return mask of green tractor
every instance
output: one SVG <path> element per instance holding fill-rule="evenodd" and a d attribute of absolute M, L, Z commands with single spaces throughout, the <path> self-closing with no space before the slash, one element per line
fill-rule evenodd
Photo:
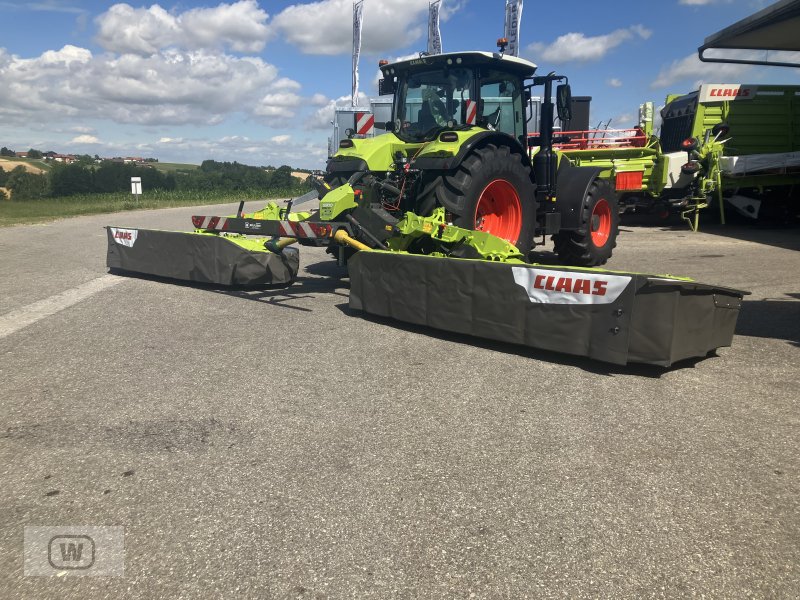
<path fill-rule="evenodd" d="M 536 64 L 505 54 L 501 53 L 465 52 L 425 56 L 390 64 L 381 60 L 380 94 L 394 94 L 393 121 L 378 125 L 388 133 L 369 139 L 344 139 L 328 163 L 321 192 L 320 219 L 332 220 L 345 211 L 374 231 L 381 243 L 391 235 L 392 226 L 408 212 L 427 217 L 440 209 L 446 222 L 462 228 L 487 232 L 513 243 L 524 256 L 546 235 L 552 235 L 556 252 L 563 263 L 592 267 L 607 262 L 615 245 L 618 228 L 618 208 L 613 188 L 599 176 L 599 169 L 575 167 L 553 148 L 553 83 L 565 81 L 566 77 L 553 74 L 535 76 Z M 532 86 L 544 86 L 539 137 L 528 138 L 527 118 Z M 571 98 L 569 84 L 556 85 L 556 105 L 560 120 L 570 120 Z M 529 139 L 536 141 L 537 147 L 529 148 Z M 366 240 L 373 247 L 375 240 Z"/>
<path fill-rule="evenodd" d="M 311 213 L 291 213 L 291 205 L 283 210 L 272 204 L 255 213 L 226 218 L 197 216 L 192 219 L 199 231 L 274 236 L 274 250 L 296 241 L 303 245 L 325 246 L 343 263 L 358 249 L 373 248 L 468 258 L 526 257 L 534 245 L 545 244 L 544 236 L 551 234 L 557 255 L 563 263 L 580 266 L 604 265 L 616 244 L 619 215 L 614 188 L 600 176 L 601 168 L 575 166 L 561 153 L 554 150 L 554 111 L 563 122 L 571 118 L 571 91 L 564 75 L 535 76 L 536 64 L 504 54 L 505 40 L 499 40 L 500 53 L 474 51 L 421 56 L 396 63 L 381 62 L 380 92 L 394 95 L 392 120 L 379 126 L 387 133 L 369 139 L 343 138 L 322 179 L 315 181 L 320 209 Z M 539 136 L 528 136 L 527 125 L 533 86 L 544 86 Z"/>

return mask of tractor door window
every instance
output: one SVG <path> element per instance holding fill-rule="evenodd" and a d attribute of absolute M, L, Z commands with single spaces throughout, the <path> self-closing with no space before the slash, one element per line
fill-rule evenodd
<path fill-rule="evenodd" d="M 522 96 L 522 90 L 518 81 L 507 74 L 489 71 L 481 80 L 480 97 L 480 124 L 489 128 L 507 133 L 517 138 L 523 135 L 523 128 L 525 116 L 523 109 Z"/>
<path fill-rule="evenodd" d="M 465 114 L 461 107 L 467 107 L 470 96 L 472 78 L 471 72 L 465 69 L 447 69 L 413 74 L 406 79 L 401 89 L 400 133 L 414 139 L 422 139 L 440 128 L 459 125 L 464 122 Z"/>

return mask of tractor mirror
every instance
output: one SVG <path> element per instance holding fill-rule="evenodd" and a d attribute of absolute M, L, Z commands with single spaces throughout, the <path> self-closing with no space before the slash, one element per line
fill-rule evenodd
<path fill-rule="evenodd" d="M 395 91 L 395 83 L 393 78 L 381 78 L 379 81 L 379 96 L 388 95 L 393 95 Z"/>
<path fill-rule="evenodd" d="M 563 84 L 556 87 L 556 96 L 557 112 L 559 120 L 563 123 L 570 121 L 572 117 L 571 108 L 572 104 L 571 93 L 571 87 L 567 84 Z"/>

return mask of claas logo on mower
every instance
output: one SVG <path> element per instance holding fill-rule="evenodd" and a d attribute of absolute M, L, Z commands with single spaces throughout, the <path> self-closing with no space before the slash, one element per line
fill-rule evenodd
<path fill-rule="evenodd" d="M 115 239 L 126 240 L 131 240 L 132 238 L 132 234 L 130 231 L 118 230 L 114 233 L 114 237 Z"/>
<path fill-rule="evenodd" d="M 608 281 L 577 278 L 548 276 L 540 274 L 536 276 L 533 288 L 549 291 L 598 296 L 605 296 L 607 289 Z"/>

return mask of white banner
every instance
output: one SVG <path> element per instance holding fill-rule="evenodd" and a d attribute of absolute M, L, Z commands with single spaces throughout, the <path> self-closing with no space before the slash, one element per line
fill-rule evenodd
<path fill-rule="evenodd" d="M 758 88 L 755 86 L 749 86 L 738 84 L 704 84 L 700 86 L 699 102 L 703 103 L 708 102 L 716 102 L 740 100 L 752 100 L 756 95 Z"/>
<path fill-rule="evenodd" d="M 630 283 L 632 277 L 592 272 L 567 272 L 521 267 L 512 267 L 515 283 L 525 289 L 531 302 L 549 304 L 612 304 Z"/>
<path fill-rule="evenodd" d="M 508 44 L 506 54 L 514 56 L 519 56 L 519 32 L 523 7 L 523 0 L 506 0 L 505 29 L 504 37 L 508 40 Z"/>
<path fill-rule="evenodd" d="M 358 95 L 359 79 L 358 70 L 361 47 L 361 41 L 363 4 L 363 0 L 359 0 L 353 4 L 353 42 L 352 65 L 352 107 L 358 106 Z"/>
<path fill-rule="evenodd" d="M 441 0 L 434 0 L 429 3 L 428 47 L 427 51 L 430 56 L 443 53 L 440 28 L 440 14 Z"/>
<path fill-rule="evenodd" d="M 110 230 L 115 243 L 129 247 L 133 247 L 138 236 L 138 230 L 132 229 L 115 228 L 111 227 Z"/>

